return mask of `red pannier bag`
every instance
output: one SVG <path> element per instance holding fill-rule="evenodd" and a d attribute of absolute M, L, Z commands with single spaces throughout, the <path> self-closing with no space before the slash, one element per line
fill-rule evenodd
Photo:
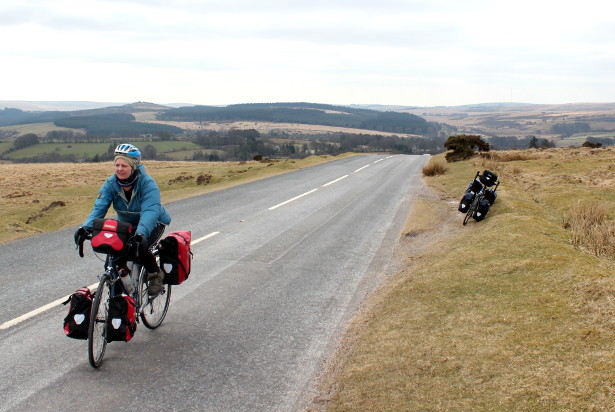
<path fill-rule="evenodd" d="M 123 341 L 127 342 L 131 340 L 137 328 L 137 322 L 136 305 L 134 300 L 131 296 L 119 295 L 110 299 L 109 303 L 107 327 L 107 342 L 118 341 Z"/>
<path fill-rule="evenodd" d="M 132 235 L 132 224 L 112 219 L 101 219 L 95 219 L 93 223 L 93 230 L 91 244 L 95 252 L 116 255 L 121 254 L 126 247 L 128 241 Z"/>
<path fill-rule="evenodd" d="M 177 231 L 171 233 L 159 242 L 158 248 L 158 252 L 160 259 L 160 266 L 165 274 L 164 284 L 179 285 L 187 279 L 191 271 L 191 263 L 192 255 L 190 241 L 191 243 L 191 231 Z"/>

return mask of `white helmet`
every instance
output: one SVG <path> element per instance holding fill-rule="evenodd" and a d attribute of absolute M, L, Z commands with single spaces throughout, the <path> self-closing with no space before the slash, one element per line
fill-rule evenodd
<path fill-rule="evenodd" d="M 141 159 L 141 153 L 137 147 L 131 144 L 120 144 L 115 148 L 114 155 L 123 155 L 132 157 L 138 160 L 139 162 Z"/>

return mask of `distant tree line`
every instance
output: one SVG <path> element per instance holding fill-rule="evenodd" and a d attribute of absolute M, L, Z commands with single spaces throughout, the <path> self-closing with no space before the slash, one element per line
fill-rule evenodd
<path fill-rule="evenodd" d="M 135 118 L 132 114 L 124 113 L 112 113 L 112 114 L 88 116 L 74 116 L 56 120 L 54 124 L 59 127 L 63 127 L 75 129 L 85 129 L 89 135 L 104 135 L 120 137 L 128 137 L 139 136 L 149 134 L 154 135 L 163 132 L 167 134 L 179 134 L 184 131 L 177 127 L 168 125 L 142 122 L 136 122 Z"/>
<path fill-rule="evenodd" d="M 437 124 L 433 124 L 418 116 L 409 113 L 391 112 L 381 112 L 372 110 L 326 105 L 303 103 L 279 103 L 277 104 L 253 104 L 231 105 L 224 107 L 202 106 L 186 107 L 171 109 L 157 115 L 157 120 L 176 121 L 207 122 L 224 121 L 264 121 L 278 123 L 288 123 L 311 124 L 364 129 L 388 132 L 435 136 L 439 129 Z"/>
<path fill-rule="evenodd" d="M 589 123 L 579 122 L 575 122 L 571 123 L 560 123 L 556 124 L 551 127 L 551 131 L 552 133 L 561 135 L 563 137 L 567 137 L 571 136 L 576 133 L 582 133 L 589 132 L 591 129 Z"/>
<path fill-rule="evenodd" d="M 615 145 L 615 139 L 611 138 L 600 138 L 589 136 L 586 140 L 586 142 L 594 144 L 599 144 L 603 146 L 611 146 Z"/>
<path fill-rule="evenodd" d="M 258 155 L 268 157 L 282 156 L 287 157 L 301 157 L 324 154 L 335 155 L 346 152 L 382 152 L 411 154 L 438 153 L 443 151 L 444 138 L 409 137 L 391 136 L 344 133 L 322 135 L 302 136 L 303 142 L 298 144 L 291 141 L 284 143 L 279 143 L 279 139 L 268 136 L 263 136 L 255 129 L 198 132 L 193 141 L 205 149 L 212 149 L 226 152 L 228 157 L 222 159 L 216 154 L 209 154 L 199 151 L 194 154 L 193 160 L 248 160 Z"/>

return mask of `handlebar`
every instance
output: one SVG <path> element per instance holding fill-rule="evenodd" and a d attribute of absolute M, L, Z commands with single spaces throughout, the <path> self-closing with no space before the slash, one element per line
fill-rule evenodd
<path fill-rule="evenodd" d="M 84 235 L 79 238 L 79 241 L 77 245 L 77 248 L 79 252 L 79 256 L 82 258 L 84 257 L 83 248 L 83 244 L 85 241 L 86 240 L 90 240 L 92 236 L 91 234 L 86 232 Z"/>
<path fill-rule="evenodd" d="M 92 240 L 92 233 L 87 232 L 80 237 L 78 243 L 76 247 L 78 250 L 79 255 L 82 259 L 84 256 L 83 245 L 86 240 Z M 138 242 L 134 241 L 134 236 L 128 240 L 126 246 L 125 250 L 130 251 L 134 251 L 134 255 L 137 259 L 139 256 L 139 251 Z"/>

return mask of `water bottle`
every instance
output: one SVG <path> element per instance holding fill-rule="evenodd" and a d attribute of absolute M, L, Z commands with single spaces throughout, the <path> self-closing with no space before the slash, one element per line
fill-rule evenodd
<path fill-rule="evenodd" d="M 128 294 L 132 295 L 135 291 L 135 288 L 129 271 L 125 269 L 121 269 L 119 275 L 120 273 L 120 278 L 124 287 L 128 293 Z"/>

